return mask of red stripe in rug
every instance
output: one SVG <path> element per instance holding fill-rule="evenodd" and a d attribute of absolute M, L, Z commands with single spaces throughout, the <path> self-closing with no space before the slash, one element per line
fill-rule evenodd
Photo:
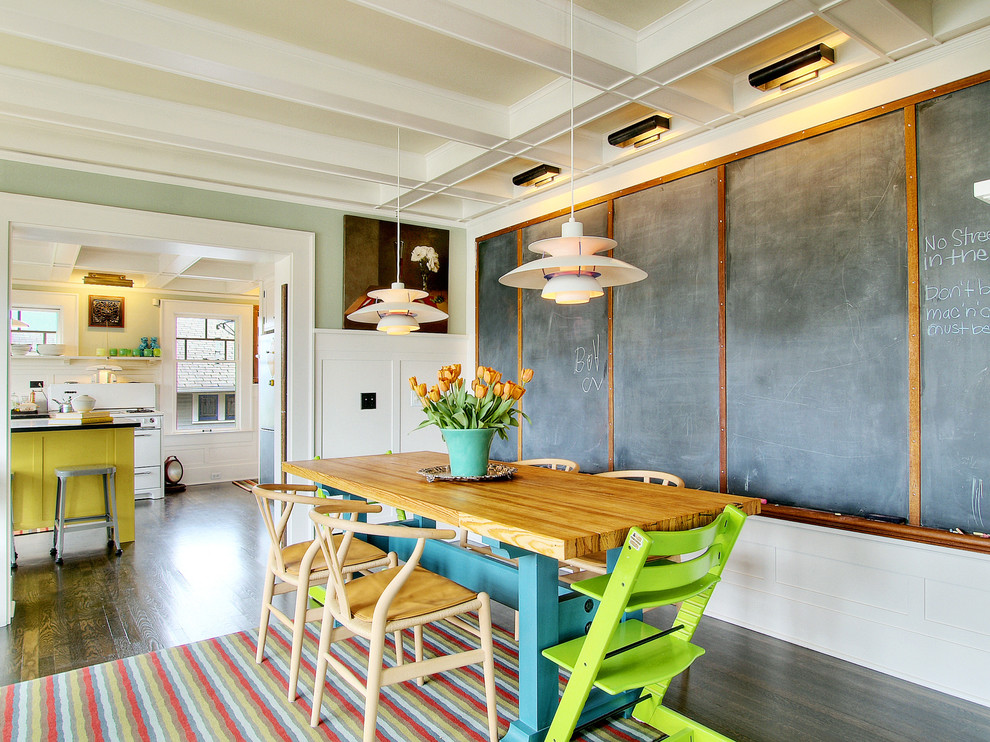
<path fill-rule="evenodd" d="M 100 720 L 100 709 L 96 702 L 93 684 L 91 667 L 86 667 L 82 673 L 83 684 L 90 724 L 94 735 L 94 740 L 103 740 L 104 738 L 102 727 Z"/>
<path fill-rule="evenodd" d="M 129 671 L 121 671 L 120 676 L 124 689 L 124 696 L 130 709 L 130 715 L 136 724 L 139 737 L 142 740 L 150 740 L 150 736 L 135 694 Z"/>
<path fill-rule="evenodd" d="M 214 708 L 223 720 L 228 732 L 232 735 L 229 739 L 241 741 L 246 738 L 237 730 L 235 722 L 230 716 L 226 708 L 221 702 L 219 695 L 215 692 L 209 680 L 189 649 L 188 644 L 180 648 L 181 653 L 183 654 L 207 695 L 212 701 Z"/>
<path fill-rule="evenodd" d="M 176 711 L 179 716 L 179 724 L 180 728 L 185 734 L 186 739 L 195 741 L 197 738 L 192 728 L 189 718 L 183 710 L 174 687 L 169 678 L 167 673 L 162 665 L 158 653 L 152 653 L 150 656 L 151 662 L 162 686 L 171 708 Z"/>
<path fill-rule="evenodd" d="M 9 742 L 12 738 L 13 711 L 14 705 L 14 692 L 12 686 L 8 686 L 4 691 L 4 712 L 3 717 L 4 721 L 3 728 L 4 732 L 3 737 L 4 742 Z"/>
<path fill-rule="evenodd" d="M 54 688 L 53 676 L 45 677 L 45 682 L 46 708 L 47 708 L 46 721 L 49 740 L 58 738 L 56 703 Z"/>
<path fill-rule="evenodd" d="M 260 712 L 269 723 L 274 733 L 287 742 L 292 742 L 292 739 L 281 726 L 267 707 L 266 703 L 255 690 L 251 682 L 233 662 L 228 652 L 222 647 L 216 638 L 209 641 L 230 672 L 237 678 L 244 690 L 248 692 L 255 706 L 256 710 Z"/>

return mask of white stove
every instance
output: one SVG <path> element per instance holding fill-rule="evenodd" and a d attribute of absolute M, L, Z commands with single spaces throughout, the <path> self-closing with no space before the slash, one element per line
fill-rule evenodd
<path fill-rule="evenodd" d="M 50 399 L 62 401 L 77 395 L 87 394 L 97 400 L 95 409 L 104 410 L 115 420 L 124 418 L 137 421 L 139 426 L 134 430 L 134 488 L 136 500 L 159 499 L 164 497 L 162 434 L 162 412 L 157 409 L 157 384 L 133 382 L 129 383 L 97 384 L 93 383 L 65 383 L 52 385 L 48 393 Z"/>

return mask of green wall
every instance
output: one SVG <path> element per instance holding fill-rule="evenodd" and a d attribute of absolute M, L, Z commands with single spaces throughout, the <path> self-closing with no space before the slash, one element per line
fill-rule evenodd
<path fill-rule="evenodd" d="M 325 329 L 339 329 L 342 324 L 343 211 L 200 189 L 8 161 L 0 161 L 0 191 L 11 193 L 133 209 L 313 232 L 316 236 L 315 275 L 315 327 Z M 466 270 L 466 233 L 463 228 L 450 229 L 450 311 L 449 332 L 465 334 Z"/>

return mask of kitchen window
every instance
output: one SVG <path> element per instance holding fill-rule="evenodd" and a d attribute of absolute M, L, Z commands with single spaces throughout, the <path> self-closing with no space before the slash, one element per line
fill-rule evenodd
<path fill-rule="evenodd" d="M 236 400 L 237 377 L 237 319 L 233 317 L 202 317 L 181 315 L 176 317 L 175 330 L 176 384 L 176 429 L 197 429 L 207 425 L 212 429 L 221 426 L 233 428 L 236 424 L 236 403 L 231 410 L 224 404 L 224 412 L 233 412 L 232 416 L 220 415 L 220 403 L 230 393 Z"/>
<path fill-rule="evenodd" d="M 59 337 L 60 317 L 60 310 L 56 308 L 43 308 L 20 306 L 11 306 L 10 344 L 28 344 L 32 345 L 61 342 Z M 22 323 L 27 326 L 18 326 Z"/>
<path fill-rule="evenodd" d="M 165 434 L 230 433 L 252 431 L 256 425 L 252 391 L 252 306 L 227 303 L 162 300 L 162 374 L 161 403 L 165 417 Z"/>

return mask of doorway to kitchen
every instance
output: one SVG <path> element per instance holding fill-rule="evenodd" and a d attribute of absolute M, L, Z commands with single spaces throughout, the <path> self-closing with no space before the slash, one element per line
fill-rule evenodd
<path fill-rule="evenodd" d="M 69 246 L 86 246 L 115 254 L 122 263 L 131 258 L 157 266 L 162 276 L 183 271 L 184 267 L 201 260 L 233 266 L 265 265 L 264 269 L 251 272 L 249 278 L 260 284 L 300 286 L 300 290 L 289 292 L 292 299 L 288 309 L 294 319 L 288 326 L 287 342 L 291 359 L 287 386 L 291 408 L 299 411 L 290 421 L 287 436 L 288 455 L 300 458 L 311 456 L 313 422 L 312 337 L 313 327 L 314 237 L 312 233 L 31 197 L 0 193 L 0 280 L 7 284 L 9 292 L 2 292 L 0 311 L 10 313 L 11 249 L 20 241 L 51 248 L 52 260 L 37 262 L 61 273 L 63 283 L 75 280 L 63 259 Z M 8 623 L 12 613 L 11 580 L 0 580 L 0 626 Z M 3 559 L 10 561 L 10 519 L 4 516 L 0 549 Z M 9 472 L 9 423 L 4 426 L 4 442 L 0 449 L 0 471 Z M 0 477 L 0 506 L 5 514 L 10 506 L 10 482 Z M 9 364 L 0 364 L 0 380 L 9 397 Z M 90 360 L 66 358 L 65 363 L 86 363 Z M 45 255 L 44 248 L 34 254 Z"/>

